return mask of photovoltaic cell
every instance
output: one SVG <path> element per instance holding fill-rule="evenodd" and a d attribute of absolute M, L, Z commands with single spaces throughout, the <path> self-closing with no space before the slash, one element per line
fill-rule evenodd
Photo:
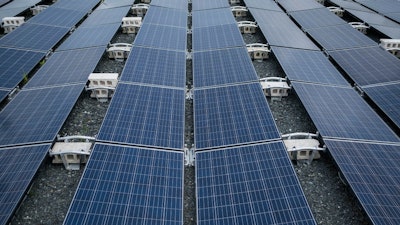
<path fill-rule="evenodd" d="M 21 13 L 32 6 L 33 6 L 39 3 L 42 0 L 13 0 L 8 3 L 8 4 L 1 7 L 0 10 L 0 18 L 8 17 L 12 17 L 17 15 Z"/>
<path fill-rule="evenodd" d="M 318 8 L 316 9 L 306 10 L 302 11 L 298 11 L 290 12 L 290 14 L 289 15 L 293 17 L 296 22 L 301 26 L 303 30 L 313 29 L 315 28 L 332 26 L 336 25 L 347 24 L 344 20 L 337 16 L 326 8 Z M 311 0 L 314 1 L 316 0 Z"/>
<path fill-rule="evenodd" d="M 74 10 L 65 9 L 53 7 L 50 7 L 45 10 L 37 15 L 28 20 L 27 23 L 36 24 L 40 24 L 48 26 L 54 26 L 65 27 L 70 28 L 77 24 L 86 14 L 85 12 Z"/>
<path fill-rule="evenodd" d="M 307 49 L 319 50 L 317 46 L 307 37 L 305 33 L 298 28 L 294 23 L 285 13 L 276 11 L 260 10 L 261 9 L 250 8 L 249 10 L 257 22 L 268 43 L 272 46 L 276 46 Z"/>
<path fill-rule="evenodd" d="M 128 6 L 129 8 L 133 5 L 135 0 L 117 0 L 119 1 L 111 0 L 105 0 L 95 9 L 109 9 L 123 7 Z"/>
<path fill-rule="evenodd" d="M 229 8 L 230 6 L 227 0 L 193 0 L 192 3 L 192 9 L 193 11 L 200 10 L 206 10 L 218 8 Z"/>
<path fill-rule="evenodd" d="M 376 11 L 383 14 L 390 13 L 395 13 L 400 11 L 400 2 L 394 1 L 387 1 L 379 2 L 371 0 L 356 0 L 356 2 L 358 2 L 363 5 Z"/>
<path fill-rule="evenodd" d="M 192 14 L 192 28 L 196 28 L 221 25 L 234 24 L 235 24 L 237 28 L 237 23 L 230 8 L 219 8 L 215 9 L 206 10 L 198 11 L 194 11 Z"/>
<path fill-rule="evenodd" d="M 123 17 L 127 15 L 131 7 L 127 6 L 120 6 L 122 7 L 113 8 L 109 8 L 103 9 L 101 10 L 97 9 L 91 13 L 89 17 L 79 26 L 79 28 L 97 26 L 105 24 L 112 24 L 117 23 L 121 24 L 121 21 Z M 105 6 L 106 3 L 101 4 Z M 134 0 L 128 0 L 131 2 Z"/>
<path fill-rule="evenodd" d="M 393 13 L 386 13 L 386 16 L 399 23 L 400 23 L 400 12 L 397 12 Z"/>
<path fill-rule="evenodd" d="M 154 224 L 183 225 L 183 153 L 116 146 L 96 144 L 74 197 L 63 225 L 74 225 L 78 224 L 85 225 L 93 224 L 102 225 L 110 224 L 121 225 L 133 224 L 137 225 Z"/>
<path fill-rule="evenodd" d="M 87 0 L 83 1 L 79 0 L 58 0 L 57 2 L 52 5 L 52 7 L 54 7 L 68 9 L 80 11 L 87 13 L 91 11 L 100 1 L 101 0 Z"/>
<path fill-rule="evenodd" d="M 279 138 L 280 136 L 259 83 L 240 85 L 206 89 L 194 91 L 194 101 L 195 145 L 196 149 L 203 149 L 212 148 L 264 141 Z"/>
<path fill-rule="evenodd" d="M 131 51 L 131 57 L 129 57 L 126 63 L 120 80 L 124 82 L 129 82 L 145 84 L 150 84 L 175 87 L 180 88 L 185 88 L 186 76 L 186 52 L 171 51 L 156 49 L 137 47 L 133 47 Z"/>
<path fill-rule="evenodd" d="M 17 29 L 0 39 L 0 46 L 12 48 L 17 48 L 33 50 L 46 52 L 56 45 L 69 31 L 70 29 L 65 27 L 61 27 L 49 26 L 34 24 L 25 23 Z"/>
<path fill-rule="evenodd" d="M 186 11 L 187 11 L 188 7 L 188 1 L 186 0 L 171 0 L 167 1 L 163 0 L 152 0 L 151 2 L 151 6 L 159 6 L 169 8 L 173 8 L 180 9 Z"/>
<path fill-rule="evenodd" d="M 186 51 L 187 32 L 186 28 L 173 27 L 169 26 L 163 26 L 152 24 L 143 23 L 140 29 L 138 34 L 135 39 L 134 44 L 136 46 L 150 47 L 154 48 L 174 50 L 181 51 Z"/>
<path fill-rule="evenodd" d="M 382 83 L 389 82 L 400 81 L 400 61 L 396 57 L 377 46 L 376 47 L 352 49 L 345 50 L 339 51 L 332 51 L 328 53 L 339 66 L 360 86 Z"/>
<path fill-rule="evenodd" d="M 399 83 L 395 84 L 390 84 L 386 85 L 369 87 L 363 88 L 363 90 L 382 111 L 400 128 L 400 97 L 399 99 L 400 93 L 400 84 Z"/>
<path fill-rule="evenodd" d="M 80 49 L 65 51 L 55 52 L 33 77 L 25 87 L 26 88 L 33 88 L 49 86 L 61 85 L 78 83 L 85 84 L 87 81 L 89 76 L 93 71 L 101 58 L 104 52 L 104 45 L 103 47 Z"/>
<path fill-rule="evenodd" d="M 400 28 L 393 27 L 389 26 L 384 26 L 373 24 L 373 28 L 377 30 L 390 38 L 395 39 L 400 39 Z"/>
<path fill-rule="evenodd" d="M 320 133 L 325 138 L 333 137 L 335 138 L 352 139 L 378 141 L 398 142 L 399 138 L 393 132 L 378 115 L 364 100 L 356 91 L 351 88 L 316 85 L 296 82 L 292 82 L 293 87 Z"/>
<path fill-rule="evenodd" d="M 4 148 L 0 149 L 0 175 L 1 179 L 0 200 L 0 224 L 7 224 L 12 217 L 15 210 L 17 210 L 17 206 L 22 200 L 31 182 L 39 167 L 42 163 L 50 149 L 51 145 L 47 144 L 48 145 L 38 145 L 25 147 L 9 148 Z"/>
<path fill-rule="evenodd" d="M 147 12 L 143 22 L 148 24 L 152 24 L 169 26 L 173 26 L 185 28 L 187 27 L 187 23 L 188 13 L 189 12 L 181 10 L 172 8 L 166 8 L 155 6 L 151 6 Z"/>
<path fill-rule="evenodd" d="M 214 26 L 209 27 L 195 28 L 192 35 L 193 45 L 193 51 L 201 51 L 221 49 L 236 47 L 244 47 L 245 45 L 243 38 L 236 23 L 230 24 Z"/>
<path fill-rule="evenodd" d="M 197 224 L 202 225 L 239 224 L 316 224 L 286 151 L 282 142 L 273 142 L 265 144 L 201 152 L 196 152 L 196 183 L 197 205 Z"/>
<path fill-rule="evenodd" d="M 400 145 L 390 145 L 355 142 L 349 142 L 329 140 L 324 141 L 338 166 L 373 224 L 379 225 L 396 224 L 400 224 L 400 194 L 398 188 L 400 184 L 400 169 L 398 161 L 400 157 Z"/>
<path fill-rule="evenodd" d="M 129 85 L 120 83 L 117 88 L 98 135 L 98 140 L 135 145 L 148 146 L 182 150 L 184 139 L 184 122 L 185 90 L 180 90 L 143 86 Z"/>
<path fill-rule="evenodd" d="M 349 10 L 350 9 L 359 11 L 368 12 L 373 12 L 373 11 L 363 6 L 356 2 L 345 0 L 328 0 L 331 2 L 338 6 L 339 6 L 345 9 L 345 10 Z"/>
<path fill-rule="evenodd" d="M 349 9 L 348 12 L 362 20 L 370 25 L 376 25 L 376 24 L 384 26 L 394 27 L 398 29 L 400 29 L 400 25 L 387 18 L 382 15 L 378 14 L 375 12 L 367 12 L 356 10 Z"/>
<path fill-rule="evenodd" d="M 39 62 L 39 61 L 45 57 L 45 52 L 39 52 L 20 50 L 8 48 L 0 48 L 0 88 L 6 88 L 11 89 L 17 86 L 24 78 Z"/>
<path fill-rule="evenodd" d="M 1 102 L 7 97 L 11 90 L 0 90 L 0 102 Z"/>
<path fill-rule="evenodd" d="M 330 84 L 333 85 L 349 86 L 349 84 L 338 71 L 331 63 L 328 59 L 322 52 L 309 50 L 277 47 L 271 47 L 271 48 L 278 61 L 282 67 L 287 77 L 292 81 L 300 81 L 314 83 Z"/>
<path fill-rule="evenodd" d="M 319 43 L 324 49 L 329 51 L 336 50 L 355 48 L 368 47 L 377 46 L 377 44 L 371 39 L 362 33 L 347 24 L 339 25 L 326 27 L 322 27 L 314 29 L 307 30 L 307 33 L 309 33 L 313 39 Z"/>
<path fill-rule="evenodd" d="M 73 86 L 66 86 L 53 88 L 30 90 L 23 90 L 17 94 L 11 102 L 7 104 L 5 108 L 0 113 L 0 147 L 32 143 L 47 142 L 53 141 L 70 112 L 83 89 L 83 85 L 75 85 Z"/>
<path fill-rule="evenodd" d="M 245 4 L 246 4 L 247 8 L 255 8 L 269 10 L 278 11 L 283 12 L 281 8 L 277 5 L 275 1 L 269 0 L 244 0 Z"/>
<path fill-rule="evenodd" d="M 289 12 L 293 11 L 308 10 L 312 9 L 323 8 L 324 6 L 314 0 L 292 1 L 294 0 L 277 0 L 278 4 L 280 4 L 285 10 Z"/>
<path fill-rule="evenodd" d="M 214 51 L 198 52 L 193 52 L 193 81 L 196 88 L 219 85 L 257 81 L 258 78 L 251 61 L 246 48 L 233 48 Z"/>

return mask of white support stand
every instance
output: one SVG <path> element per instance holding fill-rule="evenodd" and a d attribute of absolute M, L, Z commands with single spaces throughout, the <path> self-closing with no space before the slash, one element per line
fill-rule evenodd
<path fill-rule="evenodd" d="M 380 44 L 379 44 L 382 48 L 386 50 L 397 57 L 400 58 L 400 39 L 380 39 Z"/>
<path fill-rule="evenodd" d="M 140 3 L 138 4 L 134 4 L 131 8 L 132 14 L 138 16 L 143 17 L 146 13 L 149 8 L 149 4 Z"/>
<path fill-rule="evenodd" d="M 184 152 L 185 156 L 185 166 L 194 166 L 195 164 L 195 153 L 193 144 L 191 148 L 190 148 L 185 144 Z"/>
<path fill-rule="evenodd" d="M 89 77 L 89 84 L 87 88 L 86 89 L 87 91 L 91 90 L 91 97 L 96 99 L 101 102 L 107 102 L 109 98 L 111 98 L 113 95 L 118 82 L 118 73 L 91 73 Z"/>
<path fill-rule="evenodd" d="M 186 95 L 185 96 L 186 100 L 192 100 L 193 98 L 193 89 L 188 89 L 186 86 Z"/>
<path fill-rule="evenodd" d="M 122 43 L 113 43 L 115 44 L 110 44 L 107 49 L 108 56 L 110 59 L 123 60 L 127 58 L 128 58 L 130 52 L 132 47 L 132 44 Z"/>
<path fill-rule="evenodd" d="M 25 17 L 4 17 L 3 19 L 2 17 L 2 22 L 1 26 L 3 27 L 4 31 L 5 34 L 9 33 L 16 29 L 18 27 L 25 23 Z"/>
<path fill-rule="evenodd" d="M 38 14 L 49 7 L 49 5 L 37 5 L 30 8 L 30 9 L 32 13 L 32 15 L 36 15 Z"/>
<path fill-rule="evenodd" d="M 351 26 L 364 34 L 367 34 L 367 29 L 371 28 L 370 27 L 366 25 L 364 24 L 366 23 L 360 22 L 349 22 L 349 26 L 350 24 Z"/>
<path fill-rule="evenodd" d="M 287 82 L 286 78 L 276 77 L 269 77 L 265 78 L 262 78 L 259 80 L 265 95 L 265 96 L 270 97 L 271 97 L 271 100 L 281 100 L 283 96 L 284 97 L 287 97 L 289 92 L 291 88 L 287 83 Z"/>
<path fill-rule="evenodd" d="M 330 9 L 329 10 L 335 14 L 340 17 L 343 17 L 344 11 L 342 8 L 333 6 L 331 6 L 326 8 Z"/>
<path fill-rule="evenodd" d="M 123 17 L 122 21 L 122 25 L 121 26 L 123 30 L 123 33 L 134 34 L 136 34 L 141 26 L 142 21 L 142 17 Z"/>
<path fill-rule="evenodd" d="M 246 45 L 250 58 L 261 61 L 269 58 L 269 53 L 271 52 L 268 45 L 266 44 L 256 43 L 252 43 L 254 44 L 248 44 Z"/>
<path fill-rule="evenodd" d="M 242 6 L 232 6 L 231 9 L 232 11 L 234 16 L 237 17 L 243 17 L 247 16 L 248 9 L 246 7 Z"/>
<path fill-rule="evenodd" d="M 317 139 L 319 135 L 318 133 L 314 134 L 310 133 L 292 133 L 283 135 L 282 136 L 283 141 L 287 149 L 289 156 L 291 160 L 306 160 L 310 164 L 313 159 L 318 159 L 321 157 L 319 151 L 325 151 L 326 147 L 321 148 L 318 140 Z"/>
<path fill-rule="evenodd" d="M 239 29 L 242 34 L 253 34 L 255 33 L 258 26 L 256 23 L 257 22 L 247 21 L 241 21 L 237 22 Z"/>

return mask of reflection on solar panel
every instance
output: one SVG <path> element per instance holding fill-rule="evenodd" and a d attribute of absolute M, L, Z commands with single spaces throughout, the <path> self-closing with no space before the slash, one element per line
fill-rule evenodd
<path fill-rule="evenodd" d="M 80 27 L 65 41 L 63 43 L 56 51 L 70 50 L 74 49 L 94 47 L 101 46 L 105 49 L 107 45 L 120 27 L 121 22 L 116 23 L 100 25 L 88 27 Z"/>
<path fill-rule="evenodd" d="M 193 23 L 192 26 L 193 28 L 197 28 L 211 26 L 233 24 L 237 25 L 236 21 L 230 8 L 217 8 L 219 9 L 214 9 L 199 11 L 194 11 L 192 15 L 193 20 L 192 18 Z"/>
<path fill-rule="evenodd" d="M 395 84 L 392 84 L 380 86 L 369 87 L 363 88 L 364 91 L 385 114 L 400 128 L 400 97 L 399 99 L 400 93 L 400 84 L 399 83 Z"/>
<path fill-rule="evenodd" d="M 349 142 L 325 140 L 325 143 L 347 181 L 357 197 L 373 224 L 379 225 L 396 224 L 400 224 L 400 196 L 399 192 L 400 180 L 400 169 L 398 161 L 400 157 L 400 145 L 390 145 L 354 142 Z"/>
<path fill-rule="evenodd" d="M 196 149 L 214 148 L 224 146 L 230 146 L 238 144 L 257 142 L 279 138 L 280 136 L 278 132 L 273 118 L 265 98 L 263 94 L 259 83 L 250 84 L 200 90 L 195 90 L 194 95 L 194 100 L 195 144 Z"/>
<path fill-rule="evenodd" d="M 344 0 L 328 0 L 331 2 L 347 10 L 350 9 L 356 10 L 358 11 L 369 12 L 373 12 L 373 11 L 363 6 L 358 3 L 352 1 Z"/>
<path fill-rule="evenodd" d="M 0 90 L 0 102 L 1 102 L 7 97 L 11 90 Z"/>
<path fill-rule="evenodd" d="M 247 82 L 257 81 L 258 78 L 247 52 L 247 48 L 241 48 L 224 49 L 216 51 L 198 52 L 194 52 L 193 57 L 193 82 L 195 87 L 198 88 L 207 86 L 222 85 Z"/>
<path fill-rule="evenodd" d="M 63 225 L 114 224 L 123 225 L 133 224 L 137 225 L 152 224 L 183 225 L 183 153 L 153 150 L 96 144 L 94 148 Z"/>
<path fill-rule="evenodd" d="M 19 144 L 38 143 L 48 141 L 53 141 L 83 89 L 83 85 L 75 85 L 44 89 L 28 90 L 23 90 L 16 95 L 12 101 L 0 112 L 0 147 Z"/>
<path fill-rule="evenodd" d="M 0 224 L 7 224 L 11 218 L 19 203 L 22 199 L 39 167 L 45 158 L 49 150 L 51 145 L 47 144 L 48 145 L 39 145 L 24 147 L 0 149 L 0 175 L 1 179 L 0 200 Z"/>
<path fill-rule="evenodd" d="M 173 26 L 185 28 L 187 27 L 187 17 L 188 19 L 187 11 L 171 8 L 166 8 L 154 6 L 151 6 L 147 12 L 143 22 L 149 24 L 164 25 L 169 26 Z"/>
<path fill-rule="evenodd" d="M 79 26 L 80 28 L 85 27 L 89 27 L 107 24 L 121 23 L 121 19 L 125 16 L 126 16 L 130 9 L 130 7 L 126 6 L 124 7 L 112 8 L 100 10 L 96 10 L 91 13 L 89 17 Z M 128 0 L 132 2 L 134 0 Z M 104 5 L 105 3 L 101 4 Z"/>
<path fill-rule="evenodd" d="M 227 0 L 192 0 L 192 9 L 193 11 L 200 10 L 206 10 L 218 8 L 229 8 L 230 6 Z"/>
<path fill-rule="evenodd" d="M 367 103 L 362 98 L 358 93 L 351 88 L 316 85 L 303 83 L 291 82 L 295 90 L 321 135 L 325 138 L 331 137 L 349 139 L 371 140 L 380 141 L 389 141 L 396 142 L 400 140 L 393 132 Z"/>
<path fill-rule="evenodd" d="M 316 224 L 287 154 L 286 150 L 282 142 L 274 142 L 265 144 L 196 153 L 196 171 L 197 217 L 199 225 L 240 224 Z"/>
<path fill-rule="evenodd" d="M 22 50 L 4 48 L 0 48 L 0 88 L 7 88 L 11 89 L 17 86 L 32 69 L 38 64 L 41 59 L 45 57 L 45 53 L 41 52 L 28 51 Z"/>
<path fill-rule="evenodd" d="M 68 9 L 80 11 L 87 13 L 91 11 L 100 1 L 101 0 L 84 0 L 86 1 L 78 0 L 66 0 L 62 1 L 58 1 L 51 6 L 54 7 Z"/>
<path fill-rule="evenodd" d="M 131 85 L 119 83 L 99 133 L 98 140 L 146 146 L 153 146 L 172 149 L 183 149 L 184 135 L 184 121 L 185 91 L 181 90 Z"/>
<path fill-rule="evenodd" d="M 80 21 L 86 14 L 85 12 L 78 11 L 74 10 L 62 9 L 61 8 L 50 7 L 27 21 L 27 23 L 36 24 L 41 24 L 49 26 L 55 26 L 66 27 L 71 28 L 72 27 Z"/>
<path fill-rule="evenodd" d="M 294 23 L 285 13 L 276 11 L 270 11 L 251 8 L 249 10 L 257 22 L 268 43 L 272 46 L 276 46 L 307 49 L 319 50 L 307 36 L 304 32 L 299 29 Z"/>
<path fill-rule="evenodd" d="M 285 10 L 289 12 L 294 11 L 307 10 L 320 8 L 324 8 L 324 6 L 316 1 L 314 0 L 304 0 L 300 1 L 286 0 L 277 0 L 278 4 L 280 4 Z"/>
<path fill-rule="evenodd" d="M 120 81 L 129 82 L 167 86 L 181 88 L 185 88 L 186 76 L 186 53 L 184 52 L 162 50 L 138 47 L 133 47 L 131 52 L 132 57 L 129 57 L 126 63 Z"/>
<path fill-rule="evenodd" d="M 42 25 L 33 24 L 25 23 L 17 29 L 0 39 L 0 46 L 26 49 L 41 51 L 47 52 L 49 50 L 53 47 L 69 32 L 69 28 L 63 27 L 48 26 Z"/>
<path fill-rule="evenodd" d="M 256 8 L 270 10 L 283 12 L 281 8 L 277 5 L 275 1 L 269 0 L 244 0 L 245 3 L 248 8 Z"/>
<path fill-rule="evenodd" d="M 96 10 L 103 9 L 109 9 L 123 7 L 127 6 L 129 7 L 133 5 L 135 0 L 117 0 L 119 1 L 111 0 L 104 0 L 100 5 L 100 6 L 96 8 Z"/>
<path fill-rule="evenodd" d="M 400 61 L 394 56 L 377 46 L 376 47 L 366 48 L 352 49 L 340 51 L 333 51 L 328 53 L 350 77 L 360 86 L 380 83 L 398 81 L 400 80 Z"/>
<path fill-rule="evenodd" d="M 152 0 L 151 3 L 152 6 L 159 6 L 169 8 L 174 8 L 184 10 L 186 11 L 188 8 L 188 1 L 186 0 L 167 0 L 169 1 L 161 0 Z"/>
<path fill-rule="evenodd" d="M 104 45 L 103 47 L 80 49 L 67 51 L 55 52 L 49 59 L 33 77 L 25 87 L 26 88 L 33 88 L 49 86 L 71 84 L 78 83 L 85 84 L 87 81 L 90 74 L 95 68 L 97 64 L 101 58 L 104 52 Z"/>
<path fill-rule="evenodd" d="M 236 23 L 232 24 L 221 25 L 209 27 L 194 28 L 192 37 L 193 45 L 193 51 L 202 51 L 219 49 L 237 47 L 244 47 L 245 45 L 243 38 Z"/>
<path fill-rule="evenodd" d="M 140 29 L 138 34 L 135 39 L 134 44 L 136 46 L 140 46 L 156 48 L 175 50 L 182 51 L 186 51 L 187 32 L 186 28 L 173 27 L 169 26 L 163 26 L 152 24 L 143 23 Z"/>
<path fill-rule="evenodd" d="M 341 19 L 333 13 L 331 12 L 326 8 L 319 8 L 317 9 L 308 10 L 300 11 L 295 11 L 290 13 L 290 17 L 291 16 L 299 23 L 303 30 L 313 29 L 315 28 L 333 26 L 333 25 L 348 24 L 343 20 Z M 314 1 L 316 0 L 311 0 Z"/>
<path fill-rule="evenodd" d="M 296 49 L 277 47 L 270 47 L 283 69 L 288 78 L 293 81 L 301 81 L 315 83 L 319 83 L 345 86 L 349 86 L 348 82 L 344 78 L 330 62 L 326 56 L 320 51 L 314 51 L 308 50 Z"/>
<path fill-rule="evenodd" d="M 342 25 L 333 26 L 325 27 L 320 28 L 307 30 L 307 31 L 312 37 L 314 39 L 326 50 L 330 51 L 331 50 L 338 50 L 352 48 L 367 47 L 378 46 L 375 42 L 365 35 L 347 24 Z"/>

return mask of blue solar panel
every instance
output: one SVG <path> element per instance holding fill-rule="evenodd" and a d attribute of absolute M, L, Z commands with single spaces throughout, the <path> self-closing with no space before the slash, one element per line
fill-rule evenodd
<path fill-rule="evenodd" d="M 358 2 L 363 5 L 376 11 L 381 13 L 382 14 L 391 13 L 395 13 L 400 11 L 400 2 L 394 0 L 392 1 L 384 1 L 366 0 L 356 0 L 356 2 Z"/>
<path fill-rule="evenodd" d="M 145 146 L 152 146 L 173 149 L 183 149 L 184 135 L 184 122 L 185 90 L 180 90 L 143 86 L 129 85 L 120 83 L 117 88 L 99 133 L 98 140 L 121 143 Z"/>
<path fill-rule="evenodd" d="M 345 178 L 354 192 L 373 224 L 377 225 L 400 224 L 400 194 L 399 190 L 400 182 L 400 169 L 398 161 L 400 157 L 400 145 L 392 145 L 352 142 L 334 141 L 332 140 L 324 140 L 330 152 L 343 174 Z"/>
<path fill-rule="evenodd" d="M 77 85 L 73 86 L 65 86 L 45 89 L 23 90 L 17 94 L 11 102 L 7 104 L 5 108 L 0 113 L 0 146 L 8 146 L 22 144 L 45 142 L 50 142 L 54 140 L 58 132 L 65 121 L 75 103 L 82 91 L 84 85 Z"/>
<path fill-rule="evenodd" d="M 398 29 L 400 29 L 400 25 L 397 23 L 387 18 L 382 15 L 378 14 L 375 12 L 366 12 L 357 10 L 347 9 L 348 12 L 362 20 L 370 25 L 376 25 L 376 24 L 384 26 L 394 27 Z"/>
<path fill-rule="evenodd" d="M 107 24 L 121 23 L 123 17 L 127 15 L 130 9 L 130 7 L 126 6 L 124 7 L 113 8 L 98 10 L 100 9 L 97 9 L 92 13 L 90 15 L 79 27 L 89 27 Z M 130 0 L 128 1 L 132 1 L 134 0 Z M 105 4 L 104 2 L 103 5 Z"/>
<path fill-rule="evenodd" d="M 0 198 L 0 224 L 7 224 L 12 217 L 14 212 L 17 208 L 18 205 L 22 200 L 33 178 L 46 156 L 49 150 L 51 145 L 47 144 L 48 145 L 38 145 L 25 147 L 11 148 L 6 148 L 0 149 L 0 175 L 1 179 Z"/>
<path fill-rule="evenodd" d="M 200 10 L 206 10 L 218 8 L 229 8 L 230 6 L 227 0 L 192 0 L 192 9 L 193 11 Z"/>
<path fill-rule="evenodd" d="M 12 17 L 17 15 L 21 13 L 31 7 L 42 1 L 40 0 L 13 0 L 8 3 L 8 4 L 1 7 L 0 10 L 0 18 L 8 17 Z"/>
<path fill-rule="evenodd" d="M 344 0 L 329 0 L 329 2 L 331 2 L 347 10 L 350 9 L 356 10 L 359 11 L 369 12 L 373 12 L 373 11 L 363 6 L 358 3 L 352 1 Z"/>
<path fill-rule="evenodd" d="M 269 10 L 278 11 L 282 12 L 282 9 L 277 5 L 275 1 L 271 0 L 244 0 L 245 3 L 248 8 L 255 8 Z"/>
<path fill-rule="evenodd" d="M 373 24 L 373 28 L 392 39 L 400 39 L 400 28 L 393 27 L 389 26 L 384 26 Z"/>
<path fill-rule="evenodd" d="M 337 138 L 367 140 L 399 142 L 399 138 L 394 133 L 356 91 L 351 88 L 317 85 L 302 83 L 292 82 L 293 87 L 306 109 L 321 135 L 325 138 L 333 137 Z"/>
<path fill-rule="evenodd" d="M 161 0 L 152 0 L 151 2 L 151 6 L 159 6 L 169 8 L 174 8 L 183 10 L 187 11 L 188 7 L 188 1 L 186 0 L 167 0 L 169 1 Z"/>
<path fill-rule="evenodd" d="M 0 6 L 2 6 L 12 1 L 10 0 L 0 0 Z"/>
<path fill-rule="evenodd" d="M 12 32 L 6 35 L 0 39 L 0 46 L 14 48 L 18 48 L 34 50 L 46 52 L 56 45 L 69 31 L 70 29 L 65 27 L 61 27 L 49 26 L 33 24 L 26 23 L 21 26 Z"/>
<path fill-rule="evenodd" d="M 242 224 L 299 224 L 308 225 L 316 224 L 286 151 L 282 142 L 272 142 L 272 143 L 196 153 L 196 182 L 197 204 L 197 220 L 199 225 Z"/>
<path fill-rule="evenodd" d="M 70 50 L 82 48 L 87 48 L 101 46 L 104 50 L 108 44 L 120 27 L 120 21 L 119 23 L 99 25 L 95 26 L 87 27 L 80 27 L 65 41 L 63 43 L 57 50 L 58 51 L 66 50 Z"/>
<path fill-rule="evenodd" d="M 298 24 L 302 27 L 303 30 L 313 29 L 315 28 L 332 26 L 336 25 L 347 24 L 346 22 L 331 12 L 326 8 L 320 8 L 316 9 L 300 11 L 295 11 L 290 13 L 290 16 L 294 18 Z M 314 1 L 316 0 L 311 0 Z"/>
<path fill-rule="evenodd" d="M 17 86 L 24 78 L 39 62 L 39 61 L 45 57 L 45 53 L 41 52 L 28 51 L 22 50 L 4 48 L 0 48 L 0 88 L 7 88 L 11 89 Z"/>
<path fill-rule="evenodd" d="M 236 47 L 244 47 L 245 45 L 243 38 L 236 23 L 232 24 L 215 26 L 209 27 L 195 28 L 192 35 L 193 47 L 193 51 L 204 51 L 209 50 L 222 49 Z"/>
<path fill-rule="evenodd" d="M 339 25 L 319 28 L 307 30 L 307 31 L 315 41 L 319 43 L 324 49 L 329 51 L 332 50 L 337 50 L 353 48 L 368 47 L 377 46 L 377 43 L 365 35 L 354 28 L 347 24 Z"/>
<path fill-rule="evenodd" d="M 340 51 L 333 51 L 328 53 L 339 65 L 357 84 L 361 86 L 380 83 L 399 81 L 400 79 L 400 61 L 396 57 L 377 46 L 376 47 L 366 48 L 352 49 Z"/>
<path fill-rule="evenodd" d="M 145 84 L 151 84 L 181 88 L 185 88 L 186 78 L 186 52 L 171 51 L 138 47 L 132 47 L 131 54 L 126 63 L 120 80 L 124 82 L 129 82 Z"/>
<path fill-rule="evenodd" d="M 50 7 L 27 21 L 29 22 L 27 23 L 36 24 L 40 24 L 48 26 L 55 26 L 66 27 L 70 28 L 77 24 L 86 14 L 85 12 L 73 10 L 64 9 L 52 7 Z"/>
<path fill-rule="evenodd" d="M 199 11 L 194 11 L 192 14 L 192 27 L 195 28 L 205 27 L 209 26 L 213 26 L 231 24 L 235 24 L 237 28 L 237 23 L 230 8 L 217 8 L 219 9 L 214 9 Z"/>
<path fill-rule="evenodd" d="M 322 52 L 318 51 L 277 47 L 271 47 L 272 51 L 283 69 L 287 77 L 292 81 L 301 81 L 315 83 L 329 84 L 334 85 L 349 86 L 348 83 Z"/>
<path fill-rule="evenodd" d="M 133 5 L 135 1 L 136 0 L 117 0 L 119 1 L 111 0 L 103 0 L 101 4 L 96 8 L 96 10 L 101 9 L 109 9 L 123 7 L 127 6 L 129 7 Z"/>
<path fill-rule="evenodd" d="M 199 90 L 194 90 L 194 101 L 195 145 L 196 149 L 202 149 L 256 142 L 280 138 L 280 136 L 259 83 L 249 84 Z"/>
<path fill-rule="evenodd" d="M 276 11 L 272 11 L 250 8 L 249 10 L 257 22 L 268 43 L 272 46 L 276 46 L 307 49 L 319 50 L 317 46 L 307 37 L 305 33 L 298 28 L 294 23 L 285 13 Z"/>
<path fill-rule="evenodd" d="M 294 11 L 307 10 L 320 8 L 324 8 L 324 6 L 316 1 L 314 0 L 304 0 L 300 1 L 288 0 L 277 0 L 278 4 L 280 4 L 285 10 L 289 12 Z"/>
<path fill-rule="evenodd" d="M 247 82 L 257 81 L 258 78 L 250 58 L 247 53 L 247 49 L 243 47 L 244 48 L 236 48 L 202 52 L 194 52 L 193 57 L 193 75 L 194 85 L 196 88 L 209 86 L 222 85 Z"/>
<path fill-rule="evenodd" d="M 0 102 L 1 102 L 7 97 L 11 90 L 0 90 Z"/>
<path fill-rule="evenodd" d="M 167 26 L 163 26 L 152 24 L 143 23 L 140 29 L 138 34 L 135 39 L 134 44 L 136 46 L 140 46 L 156 48 L 182 51 L 186 51 L 187 37 L 187 32 L 186 28 L 175 27 Z"/>
<path fill-rule="evenodd" d="M 84 0 L 86 1 L 78 0 L 56 0 L 58 1 L 51 6 L 54 7 L 68 9 L 80 11 L 87 13 L 91 11 L 100 1 L 101 0 Z"/>
<path fill-rule="evenodd" d="M 96 144 L 94 148 L 63 225 L 87 225 L 91 224 L 102 225 L 110 224 L 121 225 L 133 224 L 138 225 L 152 224 L 183 225 L 183 153 L 144 149 L 107 145 Z"/>
<path fill-rule="evenodd" d="M 147 12 L 146 11 L 146 15 L 144 19 L 144 23 L 161 25 L 172 26 L 180 27 L 185 28 L 188 26 L 187 21 L 188 16 L 188 12 L 186 11 L 181 10 L 172 8 L 166 8 L 154 6 L 151 6 Z"/>
<path fill-rule="evenodd" d="M 0 8 L 0 18 L 9 17 L 15 16 L 21 13 L 27 9 L 27 7 L 21 6 L 23 7 L 19 7 L 9 8 L 6 6 Z"/>
<path fill-rule="evenodd" d="M 364 91 L 382 111 L 400 128 L 400 97 L 399 99 L 400 93 L 400 86 L 399 82 L 394 84 L 390 84 L 381 86 L 376 86 L 363 88 Z"/>
<path fill-rule="evenodd" d="M 400 12 L 397 12 L 393 13 L 386 13 L 386 16 L 399 23 L 400 23 Z"/>
<path fill-rule="evenodd" d="M 79 83 L 84 84 L 87 82 L 89 76 L 93 71 L 101 58 L 104 52 L 104 47 L 98 47 L 94 48 L 80 49 L 67 51 L 55 52 L 33 77 L 25 87 L 26 88 L 33 88 L 59 85 Z"/>

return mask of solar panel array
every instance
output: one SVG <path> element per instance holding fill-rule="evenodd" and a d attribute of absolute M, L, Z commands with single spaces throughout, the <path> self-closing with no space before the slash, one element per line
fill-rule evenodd
<path fill-rule="evenodd" d="M 2 3 L 1 2 L 9 2 L 5 5 L 1 6 L 0 11 L 0 20 L 5 17 L 12 17 L 16 16 L 24 11 L 37 4 L 42 1 L 40 0 L 5 0 L 1 1 L 0 0 L 0 5 L 2 5 Z"/>
<path fill-rule="evenodd" d="M 399 23 L 400 23 L 400 3 L 396 1 L 390 1 L 386 0 L 382 2 L 378 2 L 370 0 L 357 0 L 355 1 L 363 5 L 376 11 L 381 14 L 386 16 Z"/>

